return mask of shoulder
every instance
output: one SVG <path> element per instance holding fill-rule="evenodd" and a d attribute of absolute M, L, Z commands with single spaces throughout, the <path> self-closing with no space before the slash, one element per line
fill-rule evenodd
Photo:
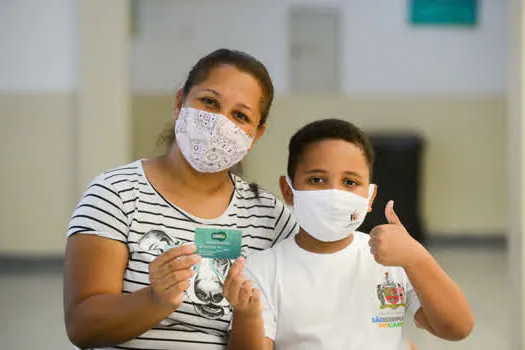
<path fill-rule="evenodd" d="M 369 250 L 369 246 L 368 244 L 370 237 L 368 234 L 362 232 L 356 231 L 354 233 L 354 238 L 352 244 L 355 244 L 358 248 L 362 250 L 365 249 Z"/>
<path fill-rule="evenodd" d="M 294 238 L 289 238 L 279 242 L 273 247 L 262 251 L 258 251 L 252 254 L 247 258 L 246 263 L 246 268 L 253 274 L 259 276 L 259 275 L 268 277 L 270 275 L 274 273 L 276 267 L 279 262 L 279 257 L 286 253 L 290 248 L 291 239 Z"/>
<path fill-rule="evenodd" d="M 384 266 L 376 262 L 373 255 L 371 254 L 369 245 L 368 244 L 370 238 L 368 234 L 356 231 L 354 234 L 354 243 L 356 243 L 356 248 L 360 251 L 360 255 L 364 258 L 371 268 L 377 269 L 381 273 L 388 272 L 394 275 L 402 278 L 406 278 L 406 274 L 403 268 L 396 266 Z"/>
<path fill-rule="evenodd" d="M 122 202 L 123 194 L 124 196 L 128 190 L 130 194 L 132 189 L 136 189 L 139 184 L 145 185 L 146 183 L 140 161 L 136 161 L 116 168 L 105 171 L 94 178 L 84 191 L 82 198 L 85 199 L 89 197 L 111 202 L 116 204 Z"/>
<path fill-rule="evenodd" d="M 105 171 L 95 178 L 95 181 L 98 181 L 113 184 L 129 181 L 133 181 L 139 178 L 143 178 L 144 174 L 141 160 L 137 160 L 137 161 L 111 169 Z"/>
<path fill-rule="evenodd" d="M 254 184 L 250 184 L 239 177 L 235 175 L 232 175 L 235 182 L 235 195 L 238 209 L 248 210 L 251 212 L 257 212 L 262 215 L 271 215 L 276 225 L 283 219 L 285 220 L 280 224 L 290 223 L 290 212 L 287 207 L 283 204 L 279 198 L 269 191 Z"/>
<path fill-rule="evenodd" d="M 257 201 L 266 203 L 268 204 L 273 203 L 274 205 L 279 201 L 276 196 L 272 193 L 261 187 L 255 184 L 251 184 L 246 181 L 240 177 L 236 175 L 232 174 L 232 178 L 235 184 L 235 190 L 238 198 L 240 199 Z"/>
<path fill-rule="evenodd" d="M 141 161 L 139 160 L 119 167 L 104 171 L 93 179 L 87 188 L 86 192 L 98 191 L 102 189 L 113 192 L 117 194 L 124 190 L 128 190 L 132 187 L 137 187 L 138 184 L 147 185 L 142 166 Z"/>

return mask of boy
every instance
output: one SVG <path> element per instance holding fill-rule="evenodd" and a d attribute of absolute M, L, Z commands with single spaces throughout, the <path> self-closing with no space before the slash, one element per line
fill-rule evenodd
<path fill-rule="evenodd" d="M 375 186 L 370 184 L 373 152 L 366 135 L 352 124 L 342 120 L 328 119 L 307 124 L 292 137 L 289 147 L 288 176 L 279 180 L 285 202 L 292 207 L 301 232 L 268 250 L 251 255 L 246 264 L 246 273 L 254 282 L 246 279 L 242 274 L 244 262 L 240 258 L 234 265 L 224 286 L 224 294 L 234 309 L 234 315 L 229 345 L 230 349 L 286 350 L 291 349 L 311 350 L 328 349 L 372 350 L 409 349 L 409 344 L 402 329 L 405 312 L 414 318 L 416 325 L 443 339 L 456 340 L 465 338 L 473 327 L 473 316 L 466 300 L 461 291 L 423 247 L 409 235 L 394 212 L 392 200 L 388 203 L 385 213 L 388 224 L 375 227 L 368 236 L 356 230 L 371 210 L 376 191 Z"/>

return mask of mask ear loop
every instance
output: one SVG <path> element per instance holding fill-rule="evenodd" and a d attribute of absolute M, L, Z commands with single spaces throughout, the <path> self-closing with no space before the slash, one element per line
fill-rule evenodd
<path fill-rule="evenodd" d="M 295 190 L 293 186 L 290 178 L 288 177 L 290 176 L 286 176 L 286 181 L 293 193 L 294 192 L 295 194 Z"/>
<path fill-rule="evenodd" d="M 370 200 L 372 197 L 376 188 L 376 185 L 374 184 L 370 184 L 369 186 L 368 199 Z"/>

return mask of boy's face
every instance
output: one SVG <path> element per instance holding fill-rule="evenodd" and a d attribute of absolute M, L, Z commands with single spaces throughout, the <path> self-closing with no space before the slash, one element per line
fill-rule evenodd
<path fill-rule="evenodd" d="M 370 170 L 363 152 L 361 148 L 349 142 L 342 140 L 324 140 L 311 144 L 307 147 L 297 165 L 293 180 L 293 185 L 296 190 L 302 191 L 336 189 L 350 192 L 366 198 L 368 198 Z M 281 189 L 284 199 L 288 205 L 293 205 L 293 194 L 286 182 L 283 176 L 280 181 Z M 372 202 L 375 196 L 375 191 L 369 203 L 369 211 L 371 211 Z"/>

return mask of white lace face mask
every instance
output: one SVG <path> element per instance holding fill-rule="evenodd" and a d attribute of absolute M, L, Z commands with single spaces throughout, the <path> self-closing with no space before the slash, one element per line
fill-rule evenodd
<path fill-rule="evenodd" d="M 196 170 L 202 173 L 213 173 L 225 170 L 236 164 L 244 158 L 253 143 L 253 139 L 224 115 L 212 113 L 193 108 L 181 108 L 180 113 L 175 125 L 175 131 L 176 141 L 183 155 L 190 165 Z"/>

